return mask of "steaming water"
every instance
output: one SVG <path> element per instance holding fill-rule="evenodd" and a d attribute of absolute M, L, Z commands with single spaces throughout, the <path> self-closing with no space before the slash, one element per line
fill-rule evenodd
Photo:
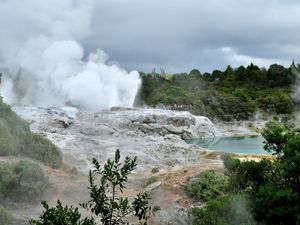
<path fill-rule="evenodd" d="M 86 53 L 81 45 L 82 41 L 90 35 L 90 26 L 95 0 L 76 1 L 70 0 L 45 0 L 41 1 L 27 0 L 12 0 L 8 1 L 0 1 L 0 23 L 1 27 L 0 40 L 0 70 L 3 74 L 0 89 L 0 95 L 4 97 L 4 101 L 12 105 L 47 106 L 54 106 L 75 105 L 81 108 L 95 110 L 105 109 L 115 106 L 128 107 L 132 106 L 140 84 L 139 74 L 135 71 L 128 72 L 117 65 L 110 62 L 106 54 L 100 49 L 96 49 L 94 53 Z M 13 20 L 8 19 L 13 15 Z"/>
<path fill-rule="evenodd" d="M 263 148 L 264 144 L 263 143 L 264 139 L 261 135 L 256 137 L 218 137 L 214 138 L 194 139 L 189 141 L 189 143 L 198 145 L 204 148 L 221 151 L 228 152 L 238 153 L 257 154 L 267 153 Z"/>

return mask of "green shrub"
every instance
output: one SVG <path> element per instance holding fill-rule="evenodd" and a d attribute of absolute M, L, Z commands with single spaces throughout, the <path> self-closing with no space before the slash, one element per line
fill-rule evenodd
<path fill-rule="evenodd" d="M 41 167 L 37 164 L 26 161 L 21 160 L 21 161 L 10 163 L 0 162 L 0 200 L 10 199 L 16 201 L 26 201 L 34 199 L 36 196 L 40 195 L 45 188 L 48 182 L 48 178 L 45 175 Z"/>
<path fill-rule="evenodd" d="M 152 168 L 151 172 L 154 173 L 158 173 L 159 171 L 159 167 L 155 167 L 153 168 Z"/>
<path fill-rule="evenodd" d="M 62 162 L 62 157 L 60 152 L 58 148 L 49 140 L 37 134 L 32 133 L 31 137 L 31 141 L 26 151 L 26 155 L 34 159 L 38 160 L 42 162 L 46 165 L 50 166 L 53 168 L 58 168 L 61 166 Z"/>
<path fill-rule="evenodd" d="M 263 224 L 300 224 L 300 194 L 300 169 L 300 137 L 298 132 L 296 132 L 289 127 L 275 120 L 267 123 L 263 133 L 265 140 L 265 150 L 274 155 L 273 160 L 266 159 L 262 159 L 258 162 L 254 161 L 242 161 L 228 157 L 223 157 L 226 173 L 230 178 L 230 187 L 231 191 L 247 193 L 251 202 L 251 207 L 255 215 L 255 219 Z"/>
<path fill-rule="evenodd" d="M 0 204 L 0 224 L 3 225 L 13 225 L 13 221 L 14 219 L 11 213 L 2 206 Z"/>
<path fill-rule="evenodd" d="M 151 176 L 151 177 L 147 179 L 144 185 L 144 187 L 146 187 L 153 183 L 157 182 L 159 180 L 157 176 Z"/>
<path fill-rule="evenodd" d="M 14 139 L 7 127 L 4 121 L 0 120 L 0 156 L 12 154 L 16 154 L 16 146 L 14 142 Z"/>
<path fill-rule="evenodd" d="M 8 105 L 2 102 L 2 98 L 0 96 L 0 131 L 1 135 L 0 140 L 0 155 L 14 155 L 20 152 L 27 146 L 28 140 L 30 137 L 30 132 L 29 125 L 12 111 Z"/>
<path fill-rule="evenodd" d="M 43 200 L 42 204 L 45 210 L 38 220 L 32 220 L 31 219 L 30 224 L 35 225 L 95 225 L 94 219 L 92 218 L 84 217 L 82 220 L 82 216 L 77 207 L 69 206 L 63 206 L 61 202 L 57 200 L 57 205 L 54 207 L 50 208 L 48 204 L 44 201 Z"/>
<path fill-rule="evenodd" d="M 238 159 L 232 159 L 231 160 L 229 156 L 224 162 L 225 170 L 225 174 L 229 174 L 229 181 L 231 190 L 238 191 L 248 189 L 252 189 L 258 185 L 263 185 L 270 175 L 267 171 L 273 169 L 270 161 L 266 159 L 263 159 L 258 162 L 251 160 L 242 162 Z"/>
<path fill-rule="evenodd" d="M 205 171 L 199 175 L 190 179 L 187 184 L 187 192 L 193 197 L 204 200 L 204 201 L 208 201 L 217 197 L 217 196 L 221 196 L 225 194 L 227 190 L 228 186 L 228 178 L 222 174 L 217 172 L 213 170 L 209 170 Z"/>
<path fill-rule="evenodd" d="M 209 201 L 206 206 L 202 208 L 196 207 L 192 208 L 192 225 L 254 225 L 256 224 L 253 218 L 249 204 L 247 196 L 239 194 L 234 194 L 236 195 L 231 195 L 219 197 L 214 200 Z"/>
<path fill-rule="evenodd" d="M 62 162 L 62 157 L 60 152 L 56 146 L 48 140 L 37 134 L 31 133 L 28 123 L 16 115 L 7 104 L 3 103 L 1 96 L 0 98 L 0 156 L 11 155 L 20 155 L 27 156 L 34 159 L 38 160 L 54 168 L 59 168 Z"/>

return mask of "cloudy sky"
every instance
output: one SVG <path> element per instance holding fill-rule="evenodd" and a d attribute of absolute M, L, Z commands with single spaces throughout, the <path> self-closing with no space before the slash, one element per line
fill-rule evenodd
<path fill-rule="evenodd" d="M 208 1 L 195 0 L 99 0 L 94 10 L 91 33 L 89 37 L 83 40 L 83 45 L 87 51 L 91 51 L 100 46 L 111 58 L 129 71 L 135 69 L 148 72 L 155 68 L 163 67 L 168 72 L 189 71 L 193 68 L 199 68 L 202 72 L 214 69 L 223 69 L 229 64 L 236 66 L 242 64 L 246 65 L 253 62 L 261 66 L 267 66 L 273 63 L 280 63 L 288 66 L 293 59 L 300 61 L 300 0 L 210 0 Z"/>

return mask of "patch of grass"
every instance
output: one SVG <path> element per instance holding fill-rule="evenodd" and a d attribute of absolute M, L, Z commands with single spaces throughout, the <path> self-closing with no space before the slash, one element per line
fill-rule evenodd
<path fill-rule="evenodd" d="M 150 186 L 149 185 L 154 183 L 158 181 L 160 179 L 156 176 L 151 176 L 151 177 L 147 179 L 144 185 L 144 187 Z"/>
<path fill-rule="evenodd" d="M 24 154 L 34 159 L 36 159 L 42 162 L 46 165 L 50 166 L 53 168 L 58 168 L 61 166 L 62 162 L 62 157 L 61 153 L 57 147 L 49 140 L 37 134 L 32 133 L 34 134 L 31 135 L 31 140 L 29 145 L 25 152 L 27 152 Z"/>
<path fill-rule="evenodd" d="M 170 180 L 172 178 L 171 174 L 168 174 L 165 178 L 166 180 Z"/>
<path fill-rule="evenodd" d="M 155 167 L 153 168 L 152 168 L 151 172 L 154 173 L 158 173 L 159 171 L 159 167 Z"/>
<path fill-rule="evenodd" d="M 190 178 L 187 184 L 187 192 L 193 197 L 207 201 L 211 200 L 217 197 L 218 196 L 223 196 L 226 192 L 228 188 L 229 183 L 228 178 L 224 175 L 213 170 L 207 170 L 198 175 L 194 177 Z"/>
<path fill-rule="evenodd" d="M 220 157 L 220 152 L 215 151 L 212 151 L 208 152 L 203 156 L 207 159 L 217 159 L 218 157 L 219 155 Z"/>
<path fill-rule="evenodd" d="M 28 201 L 32 200 L 41 194 L 46 187 L 48 183 L 48 179 L 45 175 L 42 169 L 38 164 L 22 160 L 21 161 L 9 163 L 3 162 L 0 163 L 0 200 L 5 201 L 3 200 L 9 199 L 15 201 Z"/>

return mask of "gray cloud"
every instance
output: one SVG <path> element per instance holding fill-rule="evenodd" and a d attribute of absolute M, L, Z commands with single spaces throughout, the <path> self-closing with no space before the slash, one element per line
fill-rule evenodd
<path fill-rule="evenodd" d="M 129 70 L 136 69 L 144 71 L 151 71 L 153 67 L 162 67 L 171 72 L 188 71 L 194 68 L 198 68 L 202 71 L 209 71 L 216 68 L 223 69 L 229 64 L 236 65 L 253 62 L 265 67 L 272 63 L 280 63 L 287 65 L 294 59 L 300 61 L 300 6 L 300 2 L 295 0 L 284 1 L 276 0 L 213 0 L 209 1 L 191 0 L 153 0 L 149 1 L 131 0 L 102 0 L 97 2 L 92 23 L 91 36 L 83 41 L 88 52 L 100 47 L 109 54 L 111 59 L 116 61 Z"/>

